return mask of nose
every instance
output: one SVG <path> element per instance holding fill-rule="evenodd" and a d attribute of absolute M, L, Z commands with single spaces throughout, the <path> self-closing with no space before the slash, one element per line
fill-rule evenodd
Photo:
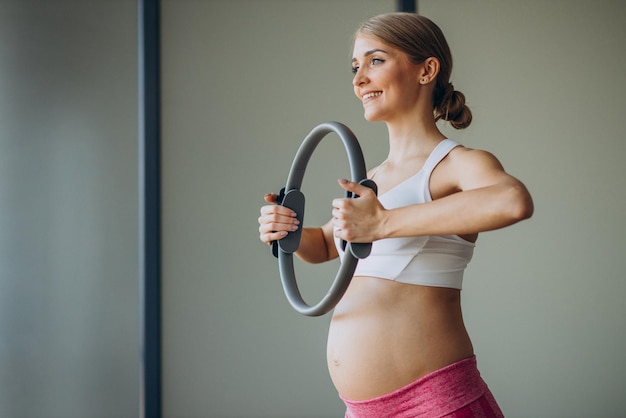
<path fill-rule="evenodd" d="M 353 78 L 353 84 L 356 88 L 357 87 L 361 86 L 367 83 L 368 79 L 363 68 L 359 68 Z"/>

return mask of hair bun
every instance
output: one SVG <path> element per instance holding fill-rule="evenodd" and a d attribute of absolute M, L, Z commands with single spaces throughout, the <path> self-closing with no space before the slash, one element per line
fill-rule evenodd
<path fill-rule="evenodd" d="M 456 129 L 462 129 L 466 128 L 471 124 L 472 118 L 472 114 L 469 108 L 465 103 L 465 95 L 459 91 L 456 91 L 452 83 L 447 83 L 440 95 L 435 95 L 440 98 L 435 104 L 435 114 L 436 120 L 442 119 L 448 121 Z"/>

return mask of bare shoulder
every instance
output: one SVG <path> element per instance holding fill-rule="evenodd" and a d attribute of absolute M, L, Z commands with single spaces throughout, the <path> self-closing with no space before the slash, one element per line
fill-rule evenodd
<path fill-rule="evenodd" d="M 460 146 L 453 149 L 444 161 L 447 166 L 447 171 L 460 190 L 468 190 L 491 185 L 505 181 L 514 181 L 515 179 L 507 173 L 496 156 L 490 152 L 483 150 L 469 148 Z"/>
<path fill-rule="evenodd" d="M 471 168 L 481 169 L 482 168 L 496 168 L 502 170 L 504 169 L 495 155 L 488 151 L 470 148 L 463 146 L 458 146 L 451 151 L 448 158 L 451 161 L 453 165 L 459 165 L 466 169 Z"/>

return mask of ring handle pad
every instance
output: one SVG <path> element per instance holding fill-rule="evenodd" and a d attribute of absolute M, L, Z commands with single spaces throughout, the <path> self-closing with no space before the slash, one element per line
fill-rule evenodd
<path fill-rule="evenodd" d="M 372 243 L 358 243 L 354 242 L 350 243 L 342 239 L 340 242 L 341 246 L 344 251 L 350 251 L 355 258 L 359 259 L 363 259 L 369 256 L 371 252 Z M 365 178 L 359 181 L 359 185 L 360 184 L 369 188 L 373 190 L 377 196 L 378 190 L 376 183 L 373 180 Z M 347 198 L 357 198 L 360 196 L 346 190 L 345 194 Z"/>
<path fill-rule="evenodd" d="M 300 223 L 301 227 L 303 225 L 305 202 L 305 198 L 303 193 L 295 188 L 286 192 L 284 187 L 279 193 L 277 203 L 292 210 L 296 213 L 296 218 Z M 298 249 L 300 242 L 303 228 L 299 227 L 296 231 L 290 232 L 283 238 L 277 241 L 272 241 L 272 252 L 275 257 L 278 257 L 278 249 L 287 254 L 293 254 Z"/>

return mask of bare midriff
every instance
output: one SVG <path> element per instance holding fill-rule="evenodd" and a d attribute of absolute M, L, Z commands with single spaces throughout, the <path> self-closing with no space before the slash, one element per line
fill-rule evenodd
<path fill-rule="evenodd" d="M 460 290 L 399 283 L 391 280 L 369 277 L 355 277 L 345 295 L 335 309 L 329 331 L 327 351 L 328 366 L 331 378 L 340 395 L 349 400 L 366 400 L 392 392 L 440 368 L 473 355 L 473 348 L 463 322 L 461 311 Z"/>

